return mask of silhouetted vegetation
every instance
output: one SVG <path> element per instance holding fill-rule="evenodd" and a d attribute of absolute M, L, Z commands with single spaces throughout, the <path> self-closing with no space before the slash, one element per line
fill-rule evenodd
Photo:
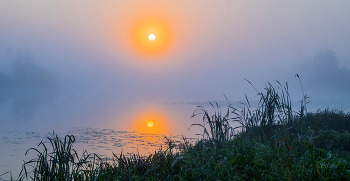
<path fill-rule="evenodd" d="M 28 178 L 34 180 L 350 180 L 350 148 L 349 144 L 350 138 L 350 114 L 335 110 L 319 110 L 315 112 L 308 112 L 306 108 L 308 98 L 304 93 L 301 102 L 300 110 L 292 110 L 291 102 L 288 90 L 288 83 L 283 86 L 277 81 L 278 87 L 268 83 L 263 92 L 256 91 L 261 99 L 257 108 L 252 111 L 247 97 L 245 102 L 239 109 L 229 105 L 222 115 L 219 104 L 212 104 L 215 113 L 211 116 L 204 107 L 200 107 L 194 112 L 194 116 L 203 115 L 203 124 L 193 124 L 192 126 L 203 126 L 203 138 L 194 144 L 190 144 L 184 137 L 181 144 L 167 138 L 166 146 L 161 148 L 149 156 L 141 156 L 137 154 L 126 156 L 122 153 L 115 154 L 112 162 L 103 161 L 94 154 L 84 153 L 81 158 L 72 148 L 75 136 L 66 136 L 63 142 L 58 137 L 48 138 L 54 151 L 50 154 L 43 141 L 39 144 L 44 147 L 43 151 L 33 148 L 27 151 L 35 150 L 39 156 L 24 164 L 19 180 L 24 180 Z M 228 125 L 229 121 L 239 122 L 241 126 L 233 128 Z"/>

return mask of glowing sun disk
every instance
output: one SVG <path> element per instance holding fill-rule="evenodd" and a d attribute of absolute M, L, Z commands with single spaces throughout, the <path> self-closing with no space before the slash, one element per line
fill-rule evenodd
<path fill-rule="evenodd" d="M 156 37 L 154 34 L 150 34 L 148 37 L 150 41 L 154 41 Z"/>
<path fill-rule="evenodd" d="M 152 127 L 154 124 L 155 123 L 151 120 L 150 119 L 147 123 L 148 128 L 149 127 Z"/>
<path fill-rule="evenodd" d="M 172 29 L 170 25 L 164 20 L 156 18 L 150 17 L 140 19 L 132 23 L 128 32 L 128 36 L 130 41 L 130 45 L 136 50 L 143 55 L 160 55 L 166 52 L 170 46 L 173 38 L 172 34 Z"/>

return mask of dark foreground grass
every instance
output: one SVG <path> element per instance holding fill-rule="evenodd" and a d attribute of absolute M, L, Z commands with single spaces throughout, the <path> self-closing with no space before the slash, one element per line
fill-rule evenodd
<path fill-rule="evenodd" d="M 44 150 L 29 149 L 38 153 L 38 157 L 26 162 L 18 179 L 23 180 L 154 180 L 350 180 L 350 114 L 335 110 L 319 110 L 315 112 L 306 112 L 307 96 L 303 96 L 300 110 L 294 112 L 291 108 L 287 84 L 283 87 L 278 83 L 277 89 L 268 83 L 264 93 L 258 92 L 261 98 L 259 105 L 254 111 L 250 109 L 249 100 L 240 108 L 228 107 L 222 115 L 219 105 L 213 104 L 214 114 L 210 115 L 205 108 L 200 107 L 194 112 L 194 116 L 203 114 L 203 124 L 195 124 L 204 128 L 203 138 L 192 145 L 184 137 L 182 143 L 177 143 L 167 138 L 166 146 L 148 156 L 115 154 L 112 162 L 101 161 L 95 154 L 84 153 L 80 158 L 72 147 L 74 136 L 66 136 L 62 142 L 57 136 L 49 139 L 53 151 L 49 153 L 44 143 L 40 143 Z M 235 128 L 230 127 L 228 121 L 237 121 L 242 125 Z"/>

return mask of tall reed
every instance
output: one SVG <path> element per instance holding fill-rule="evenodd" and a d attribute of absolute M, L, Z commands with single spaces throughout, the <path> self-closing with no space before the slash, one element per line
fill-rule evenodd
<path fill-rule="evenodd" d="M 202 127 L 204 131 L 203 136 L 204 139 L 210 140 L 214 141 L 217 145 L 221 145 L 226 141 L 232 138 L 234 132 L 233 131 L 234 129 L 230 126 L 229 121 L 229 109 L 227 109 L 227 112 L 223 115 L 220 110 L 221 106 L 216 103 L 215 105 L 211 103 L 210 104 L 214 110 L 214 115 L 210 116 L 207 110 L 202 106 L 196 106 L 198 107 L 194 112 L 192 116 L 193 117 L 199 115 L 203 115 L 203 124 L 197 123 L 193 124 L 189 127 L 194 126 L 198 126 Z M 208 131 L 205 125 L 209 125 L 210 130 Z"/>
<path fill-rule="evenodd" d="M 33 150 L 37 153 L 37 157 L 23 164 L 19 179 L 20 180 L 26 179 L 37 180 L 85 180 L 88 178 L 94 178 L 96 175 L 96 163 L 101 159 L 95 154 L 88 154 L 85 150 L 81 157 L 79 157 L 73 146 L 75 139 L 74 135 L 66 135 L 63 142 L 57 135 L 53 138 L 47 137 L 52 147 L 52 151 L 48 149 L 42 140 L 39 145 L 43 146 L 43 151 L 40 151 L 36 148 L 31 148 L 27 150 L 26 155 L 29 151 Z M 33 171 L 27 172 L 29 166 Z"/>
<path fill-rule="evenodd" d="M 221 114 L 220 105 L 209 103 L 214 110 L 214 114 L 210 116 L 207 110 L 203 106 L 199 106 L 194 112 L 192 117 L 199 115 L 203 115 L 203 123 L 201 124 L 197 123 L 190 126 L 199 126 L 203 128 L 203 138 L 214 141 L 216 143 L 221 144 L 234 136 L 234 130 L 239 128 L 243 131 L 249 131 L 259 129 L 261 130 L 263 134 L 279 126 L 283 126 L 285 127 L 290 126 L 295 117 L 293 113 L 291 101 L 287 83 L 283 87 L 280 82 L 276 81 L 278 85 L 276 89 L 271 83 L 267 83 L 264 88 L 265 92 L 259 92 L 249 80 L 245 80 L 252 85 L 257 92 L 257 94 L 260 98 L 256 109 L 252 110 L 249 100 L 245 95 L 246 103 L 241 103 L 243 107 L 233 107 L 231 103 L 227 99 L 225 95 L 225 97 L 229 104 L 228 108 L 225 114 Z M 302 118 L 306 110 L 306 96 L 304 96 L 304 100 L 302 100 L 302 105 L 299 117 Z M 241 126 L 231 127 L 229 121 L 238 122 Z M 209 125 L 209 131 L 206 126 L 206 125 Z"/>

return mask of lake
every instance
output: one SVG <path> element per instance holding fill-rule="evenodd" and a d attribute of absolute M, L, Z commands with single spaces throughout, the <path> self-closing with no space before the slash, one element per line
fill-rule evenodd
<path fill-rule="evenodd" d="M 120 154 L 122 150 L 124 154 L 137 153 L 144 155 L 152 153 L 164 145 L 166 140 L 164 136 L 177 141 L 181 141 L 183 136 L 194 142 L 200 138 L 203 130 L 199 127 L 193 127 L 189 128 L 192 123 L 202 123 L 202 116 L 191 117 L 198 106 L 202 106 L 213 114 L 213 110 L 208 101 L 198 102 L 175 102 L 144 100 L 140 101 L 116 99 L 112 97 L 103 100 L 89 95 L 69 94 L 69 91 L 64 94 L 54 90 L 30 90 L 20 90 L 14 91 L 2 90 L 0 98 L 0 119 L 1 123 L 0 136 L 0 175 L 11 170 L 14 176 L 17 176 L 24 161 L 28 161 L 36 156 L 36 152 L 32 151 L 25 155 L 26 149 L 33 148 L 44 149 L 36 146 L 43 140 L 48 144 L 46 137 L 56 134 L 62 138 L 67 134 L 76 136 L 74 147 L 80 155 L 86 150 L 90 153 L 97 153 L 104 159 L 111 159 L 113 153 Z M 315 111 L 319 109 L 332 108 L 346 111 L 350 111 L 350 101 L 313 101 L 308 104 L 308 111 Z M 225 113 L 228 101 L 218 101 Z M 243 106 L 239 101 L 229 101 L 235 107 Z M 150 120 L 154 121 L 154 127 L 148 127 L 146 123 Z M 300 102 L 292 102 L 295 110 L 299 108 Z M 258 101 L 251 101 L 252 108 L 257 105 Z M 9 179 L 9 173 L 1 178 Z M 237 123 L 232 123 L 232 126 L 237 126 Z"/>

